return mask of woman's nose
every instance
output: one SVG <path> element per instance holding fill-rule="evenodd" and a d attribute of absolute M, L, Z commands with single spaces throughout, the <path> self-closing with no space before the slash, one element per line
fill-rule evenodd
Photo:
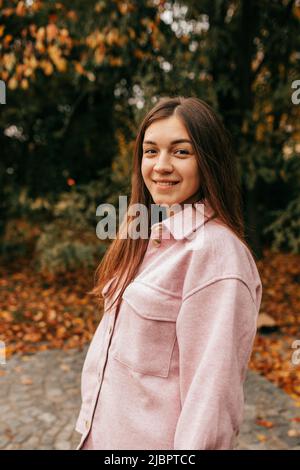
<path fill-rule="evenodd" d="M 159 155 L 157 160 L 154 166 L 154 169 L 158 171 L 167 170 L 172 170 L 172 165 L 170 155 L 166 152 L 161 152 Z"/>

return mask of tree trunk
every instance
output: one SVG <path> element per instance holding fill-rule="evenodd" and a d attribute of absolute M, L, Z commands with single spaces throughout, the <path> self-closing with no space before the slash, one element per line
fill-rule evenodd
<path fill-rule="evenodd" d="M 260 233 L 261 227 L 259 214 L 258 207 L 258 189 L 256 185 L 252 190 L 247 189 L 245 192 L 245 206 L 244 204 L 245 212 L 245 235 L 246 239 L 250 245 L 257 259 L 261 259 L 263 256 L 263 250 Z"/>

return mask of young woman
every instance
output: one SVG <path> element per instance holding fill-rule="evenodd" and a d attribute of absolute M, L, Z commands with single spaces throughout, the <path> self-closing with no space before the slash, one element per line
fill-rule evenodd
<path fill-rule="evenodd" d="M 160 98 L 145 117 L 137 135 L 133 167 L 131 195 L 128 211 L 119 230 L 119 236 L 111 244 L 97 271 L 98 277 L 93 293 L 104 297 L 104 314 L 90 345 L 82 371 L 82 405 L 75 429 L 83 435 L 77 449 L 179 449 L 196 450 L 233 448 L 242 422 L 244 401 L 243 386 L 256 332 L 256 322 L 261 300 L 262 287 L 255 261 L 243 237 L 241 202 L 237 171 L 230 144 L 230 139 L 220 119 L 206 103 L 194 97 Z M 124 237 L 126 221 L 128 225 L 135 219 L 129 209 L 136 204 L 144 204 L 148 215 L 148 238 Z M 165 219 L 151 224 L 151 205 L 168 208 Z"/>

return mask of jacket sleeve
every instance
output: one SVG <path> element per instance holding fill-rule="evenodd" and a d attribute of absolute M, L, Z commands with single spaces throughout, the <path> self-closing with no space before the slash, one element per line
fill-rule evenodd
<path fill-rule="evenodd" d="M 184 299 L 178 316 L 176 327 L 179 352 L 179 375 L 181 408 L 174 439 L 174 449 L 197 450 L 233 449 L 243 418 L 244 408 L 244 396 L 243 385 L 257 329 L 257 304 L 246 284 L 237 277 L 215 280 L 196 290 Z"/>

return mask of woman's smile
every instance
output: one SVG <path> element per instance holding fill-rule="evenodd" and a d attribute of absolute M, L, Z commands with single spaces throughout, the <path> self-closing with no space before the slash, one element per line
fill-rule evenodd
<path fill-rule="evenodd" d="M 185 127 L 181 121 L 177 116 L 170 116 L 170 117 L 154 122 L 147 128 L 144 136 L 141 169 L 144 182 L 153 199 L 156 204 L 165 204 L 170 205 L 187 201 L 192 202 L 197 199 L 200 186 L 200 178 L 196 155 L 192 143 Z"/>
<path fill-rule="evenodd" d="M 157 187 L 157 189 L 161 189 L 165 190 L 167 189 L 171 189 L 175 186 L 181 182 L 177 181 L 166 181 L 168 180 L 163 181 L 157 180 L 153 180 L 153 181 Z"/>

